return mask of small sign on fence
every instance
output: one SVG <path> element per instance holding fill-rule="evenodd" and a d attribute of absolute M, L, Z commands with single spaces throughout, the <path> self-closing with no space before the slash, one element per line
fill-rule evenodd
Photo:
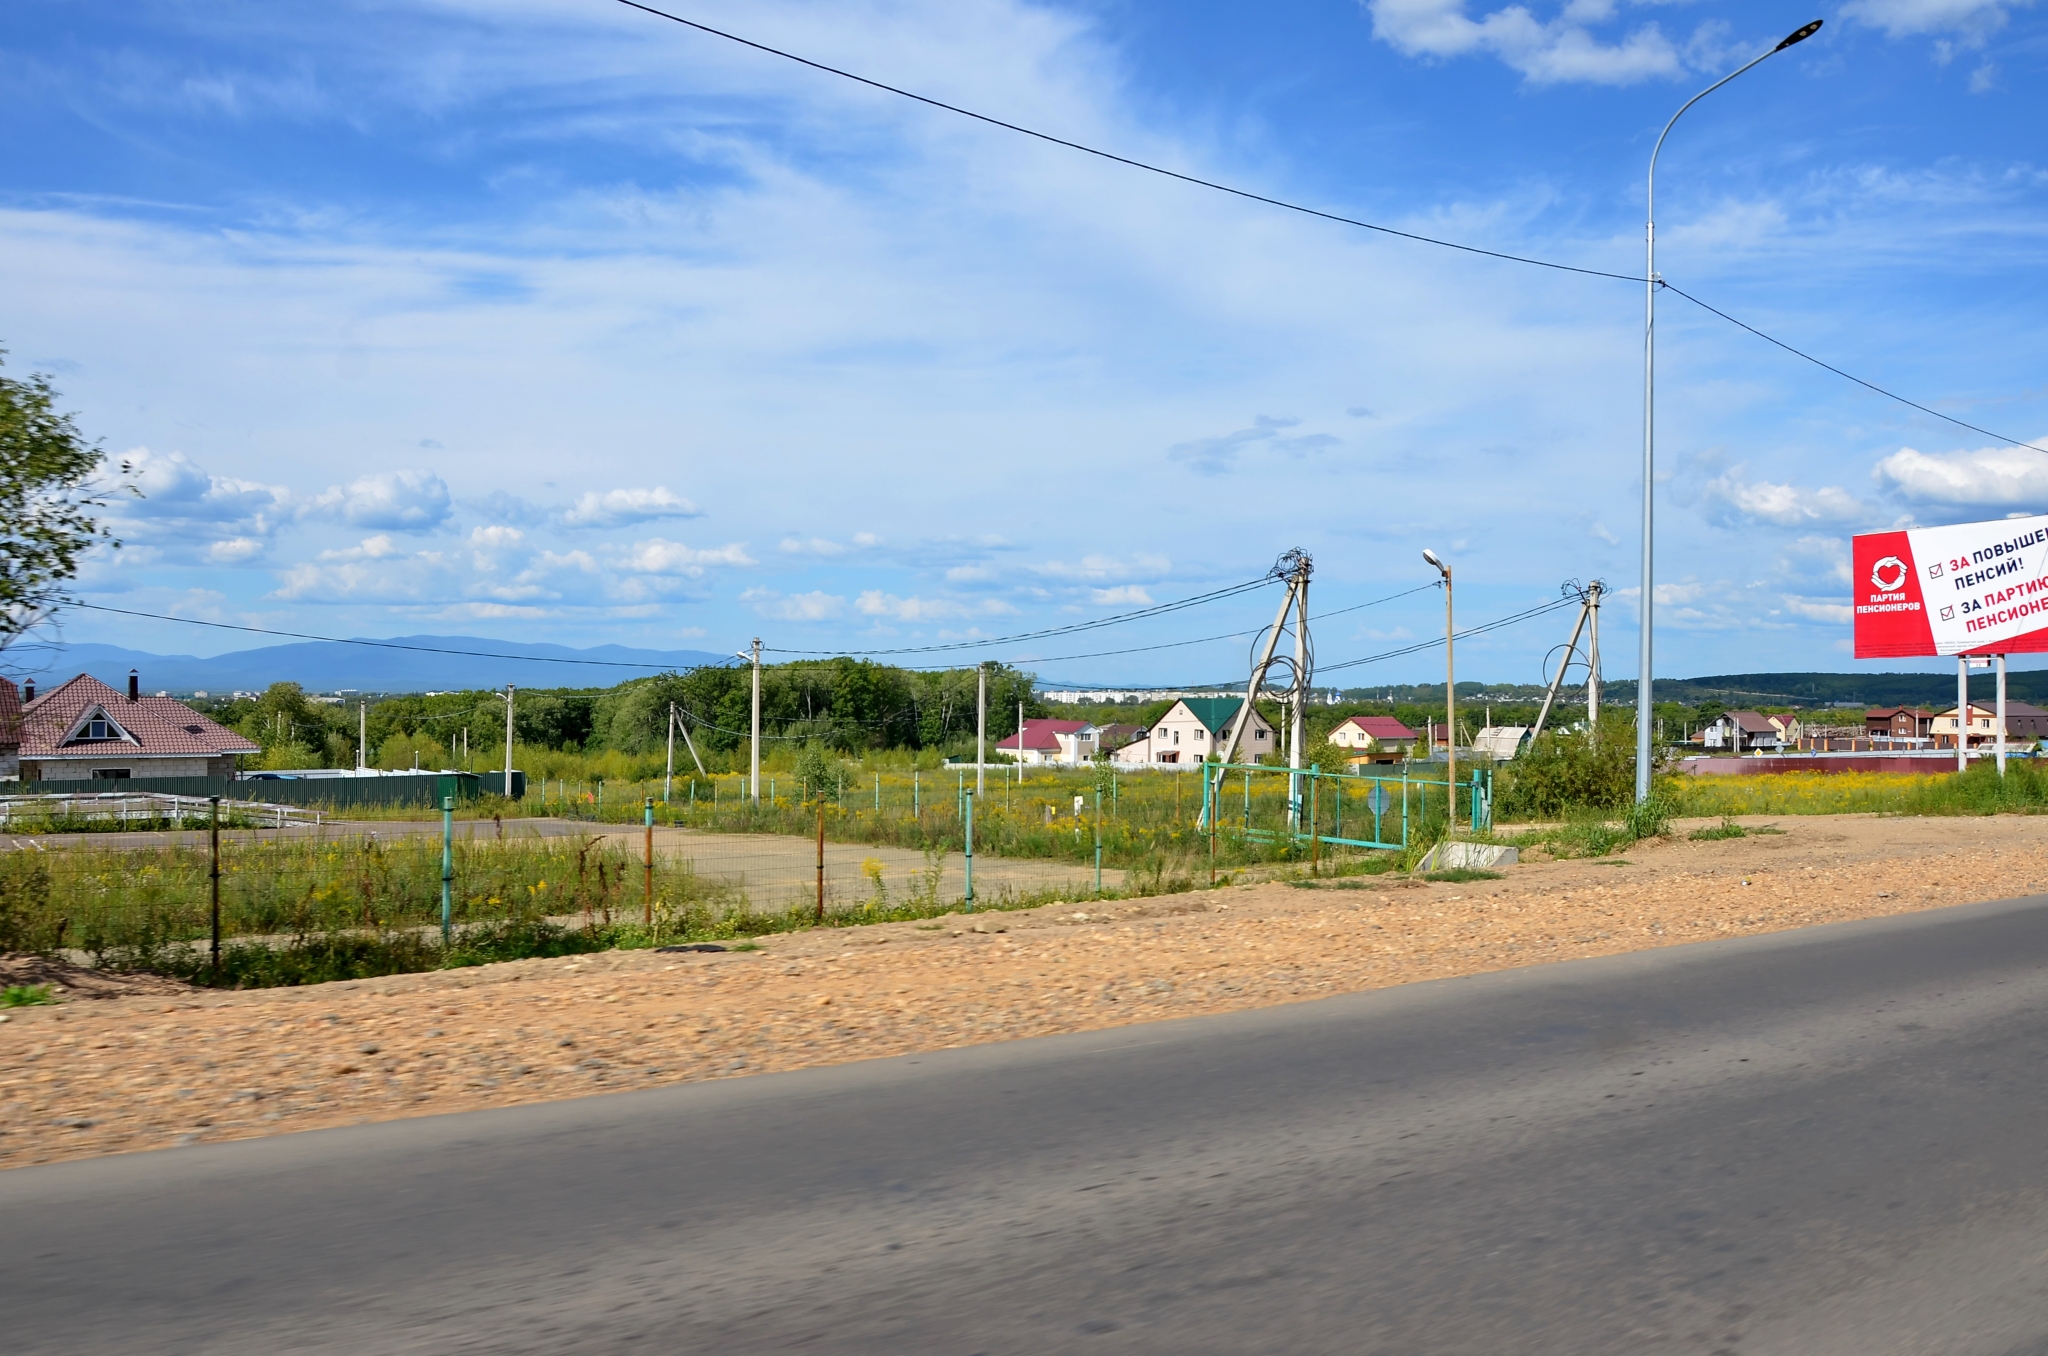
<path fill-rule="evenodd" d="M 1366 798 L 1367 803 L 1372 812 L 1377 816 L 1382 815 L 1391 803 L 1391 799 L 1383 784 L 1376 781 L 1368 792 Z"/>

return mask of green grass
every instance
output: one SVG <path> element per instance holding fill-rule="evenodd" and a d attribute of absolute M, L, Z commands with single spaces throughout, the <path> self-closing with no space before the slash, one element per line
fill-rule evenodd
<path fill-rule="evenodd" d="M 0 1008 L 10 1008 L 58 1004 L 59 1000 L 55 997 L 52 984 L 36 985 L 12 985 L 0 991 Z"/>
<path fill-rule="evenodd" d="M 1742 838 L 1748 835 L 1748 830 L 1731 819 L 1724 818 L 1718 826 L 1706 826 L 1693 830 L 1687 837 L 1692 841 L 1713 841 Z"/>
<path fill-rule="evenodd" d="M 1425 873 L 1423 878 L 1434 883 L 1468 883 L 1478 881 L 1504 879 L 1503 873 L 1475 868 L 1458 867 L 1445 870 Z"/>

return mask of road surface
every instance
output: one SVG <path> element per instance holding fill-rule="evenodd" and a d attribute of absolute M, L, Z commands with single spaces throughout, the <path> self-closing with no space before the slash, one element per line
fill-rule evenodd
<path fill-rule="evenodd" d="M 1422 984 L 1273 1009 L 611 1096 L 0 1172 L 0 1325 L 11 1353 L 767 1352 L 944 1353 L 1689 1353 L 2008 1356 L 2048 1349 L 2048 901 L 2019 901 Z"/>

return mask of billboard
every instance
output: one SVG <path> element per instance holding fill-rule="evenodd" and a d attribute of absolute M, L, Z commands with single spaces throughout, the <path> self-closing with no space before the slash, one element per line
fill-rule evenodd
<path fill-rule="evenodd" d="M 2048 517 L 2027 516 L 1983 522 L 1856 535 L 1853 539 L 1854 650 L 1857 658 L 2048 652 Z"/>

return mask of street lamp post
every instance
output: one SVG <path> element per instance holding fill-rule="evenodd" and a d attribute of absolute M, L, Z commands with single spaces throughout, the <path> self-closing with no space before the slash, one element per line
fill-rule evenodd
<path fill-rule="evenodd" d="M 1653 633 L 1654 357 L 1655 298 L 1658 285 L 1654 252 L 1654 177 L 1657 158 L 1664 141 L 1677 120 L 1696 103 L 1765 60 L 1815 34 L 1823 25 L 1818 18 L 1793 32 L 1774 47 L 1692 97 L 1673 115 L 1659 136 L 1650 159 L 1646 200 L 1646 278 L 1645 377 L 1642 509 L 1641 624 L 1637 709 L 1636 801 L 1646 801 L 1650 796 L 1653 747 Z"/>
<path fill-rule="evenodd" d="M 1432 550 L 1424 549 L 1423 554 L 1425 561 L 1439 570 L 1445 591 L 1446 611 L 1447 741 L 1447 777 L 1449 828 L 1453 834 L 1457 828 L 1455 738 L 1454 625 L 1452 571 Z"/>

